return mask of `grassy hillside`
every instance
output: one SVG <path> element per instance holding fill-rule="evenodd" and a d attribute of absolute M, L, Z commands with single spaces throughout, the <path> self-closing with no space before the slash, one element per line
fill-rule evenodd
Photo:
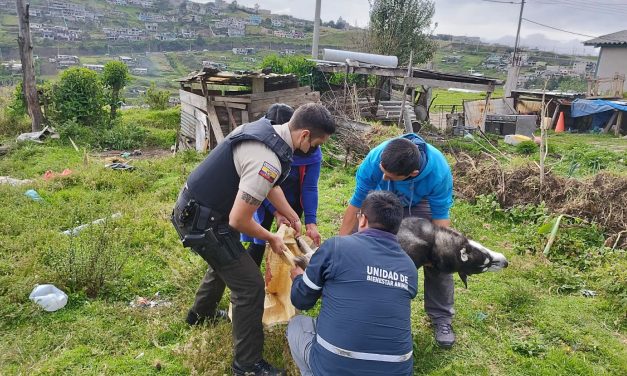
<path fill-rule="evenodd" d="M 104 156 L 79 141 L 80 152 L 63 141 L 18 145 L 7 156 L 0 156 L 0 176 L 35 179 L 25 187 L 0 186 L 0 374 L 63 375 L 228 374 L 231 360 L 230 324 L 190 328 L 183 321 L 205 269 L 204 261 L 181 246 L 168 218 L 182 183 L 203 157 L 194 153 L 181 153 L 173 157 L 166 151 L 159 157 L 132 157 L 133 172 L 104 169 Z M 511 266 L 504 271 L 470 277 L 468 290 L 456 279 L 456 316 L 454 322 L 458 340 L 453 350 L 445 351 L 436 347 L 423 309 L 422 292 L 412 304 L 415 375 L 616 375 L 627 374 L 626 251 L 602 249 L 603 230 L 586 223 L 571 222 L 561 229 L 551 258 L 530 250 L 544 245 L 547 237 L 537 230 L 545 219 L 555 218 L 542 205 L 504 209 L 489 196 L 468 201 L 458 198 L 452 212 L 453 226 L 483 244 L 507 255 Z M 602 136 L 564 135 L 552 137 L 555 148 L 551 161 L 557 171 L 567 175 L 574 151 L 581 162 L 604 156 L 602 169 L 612 170 L 617 177 L 627 177 L 624 143 Z M 334 236 L 353 188 L 355 167 L 345 168 L 327 153 L 320 182 L 319 225 L 324 238 Z M 32 288 L 40 283 L 53 283 L 69 294 L 69 304 L 53 314 L 41 310 L 27 298 Z M 122 122 L 175 133 L 177 111 L 159 112 L 143 110 L 123 112 Z M 267 331 L 265 356 L 272 362 L 295 371 L 284 337 L 285 326 L 277 326 Z M 99 218 L 107 218 L 118 211 L 122 217 L 88 229 L 73 238 L 60 232 Z M 503 168 L 513 170 L 536 157 L 526 157 L 503 145 L 499 146 L 513 162 L 502 159 Z M 128 304 L 139 296 L 153 299 L 156 293 L 168 304 L 153 308 L 133 308 Z M 439 145 L 476 155 L 475 141 L 454 139 Z M 41 178 L 45 170 L 60 172 L 69 167 L 73 174 L 47 181 Z M 575 176 L 582 179 L 594 176 L 600 170 L 583 164 Z M 36 189 L 44 201 L 36 203 L 23 194 L 29 188 Z M 595 290 L 595 297 L 583 297 L 581 289 Z M 228 306 L 228 293 L 220 304 L 223 309 Z M 554 257 L 564 251 L 565 259 Z"/>

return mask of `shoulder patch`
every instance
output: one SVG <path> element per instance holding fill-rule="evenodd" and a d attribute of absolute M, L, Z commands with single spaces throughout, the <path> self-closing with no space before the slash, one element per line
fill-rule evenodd
<path fill-rule="evenodd" d="M 271 164 L 265 161 L 264 162 L 261 168 L 258 173 L 258 174 L 271 183 L 274 183 L 277 178 L 279 175 L 279 170 Z"/>

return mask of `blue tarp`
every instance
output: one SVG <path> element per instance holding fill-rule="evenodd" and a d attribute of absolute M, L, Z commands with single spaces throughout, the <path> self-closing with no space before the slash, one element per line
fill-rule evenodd
<path fill-rule="evenodd" d="M 616 110 L 623 111 L 627 111 L 627 102 L 622 102 L 603 100 L 595 100 L 577 99 L 572 102 L 571 113 L 571 117 L 579 117 L 584 116 Z"/>

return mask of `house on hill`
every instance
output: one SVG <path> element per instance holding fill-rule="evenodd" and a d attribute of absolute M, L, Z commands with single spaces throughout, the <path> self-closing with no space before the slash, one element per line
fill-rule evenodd
<path fill-rule="evenodd" d="M 627 75 L 627 46 L 627 30 L 617 32 L 601 36 L 597 38 L 586 41 L 583 45 L 597 47 L 601 48 L 598 59 L 596 74 L 596 78 L 607 77 L 612 77 L 617 73 L 621 75 Z M 623 85 L 623 91 L 627 93 L 627 79 Z"/>

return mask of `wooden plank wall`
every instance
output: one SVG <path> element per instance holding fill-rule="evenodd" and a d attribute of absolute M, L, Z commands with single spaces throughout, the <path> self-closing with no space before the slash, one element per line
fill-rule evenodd
<path fill-rule="evenodd" d="M 312 92 L 308 86 L 289 89 L 251 94 L 230 96 L 211 95 L 207 98 L 199 94 L 195 89 L 193 93 L 182 89 L 178 91 L 181 101 L 181 128 L 179 133 L 178 150 L 195 149 L 197 144 L 195 139 L 197 134 L 204 134 L 198 131 L 198 127 L 203 127 L 206 140 L 205 145 L 210 148 L 214 147 L 219 141 L 236 127 L 244 123 L 256 120 L 263 116 L 271 105 L 275 103 L 285 103 L 295 108 L 307 103 L 320 101 L 320 92 Z M 207 118 L 208 108 L 212 104 L 217 118 Z M 213 128 L 216 124 L 216 119 L 222 134 L 217 136 Z"/>

